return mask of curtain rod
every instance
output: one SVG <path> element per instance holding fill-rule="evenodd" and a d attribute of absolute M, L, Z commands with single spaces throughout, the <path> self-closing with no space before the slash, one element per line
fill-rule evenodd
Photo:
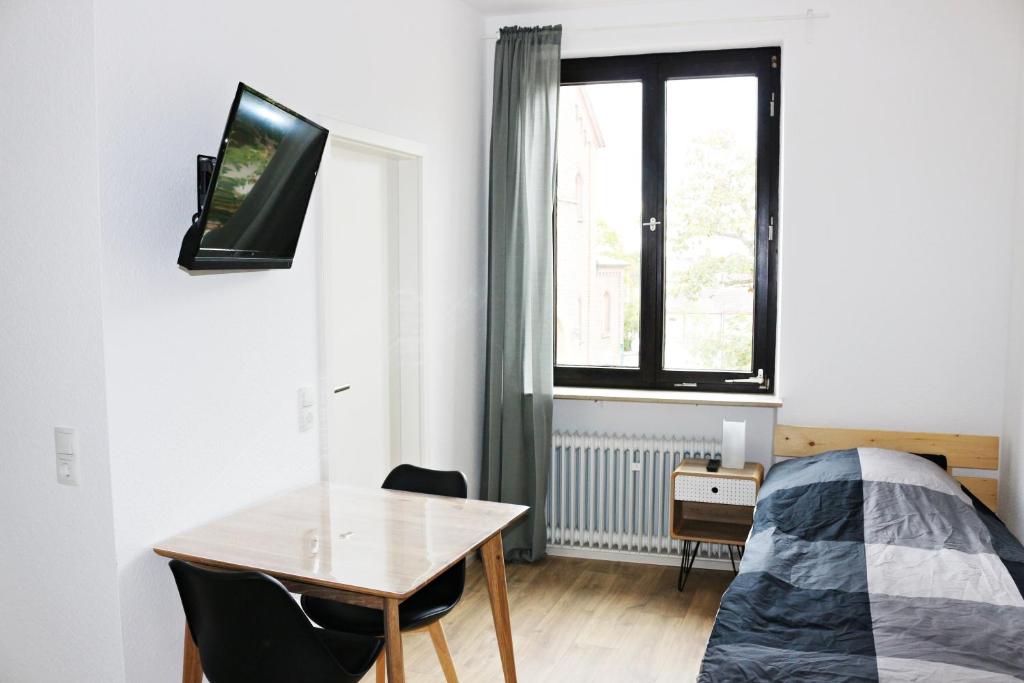
<path fill-rule="evenodd" d="M 830 17 L 829 12 L 816 12 L 812 9 L 808 9 L 805 13 L 781 15 L 683 20 L 660 23 L 636 24 L 590 27 L 565 30 L 564 33 L 573 34 L 580 33 L 616 31 L 638 29 L 652 29 L 714 24 L 751 23 L 824 20 Z M 483 36 L 483 40 L 497 40 L 501 32 L 490 35 Z"/>

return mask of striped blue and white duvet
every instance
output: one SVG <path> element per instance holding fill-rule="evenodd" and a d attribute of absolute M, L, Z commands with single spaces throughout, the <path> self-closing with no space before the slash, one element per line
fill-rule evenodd
<path fill-rule="evenodd" d="M 738 575 L 723 597 L 698 680 L 702 682 L 777 681 L 927 681 L 931 683 L 1024 680 L 1024 549 L 994 514 L 970 496 L 938 466 L 912 454 L 862 448 L 783 462 L 772 467 L 760 492 L 752 531 Z"/>

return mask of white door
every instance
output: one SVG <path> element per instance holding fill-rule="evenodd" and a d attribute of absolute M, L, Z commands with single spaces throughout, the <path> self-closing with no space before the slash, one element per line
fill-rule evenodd
<path fill-rule="evenodd" d="M 418 244 L 413 254 L 402 240 L 404 220 L 419 213 L 410 211 L 403 198 L 414 197 L 418 203 L 418 193 L 403 191 L 412 178 L 407 171 L 406 161 L 388 152 L 332 140 L 324 176 L 325 205 L 322 261 L 324 293 L 324 361 L 327 462 L 331 482 L 378 487 L 390 468 L 401 462 L 418 462 L 418 403 L 408 399 L 419 392 L 419 353 L 409 353 L 408 343 L 415 340 L 418 351 L 418 329 L 410 331 L 410 322 L 404 322 L 410 286 L 416 290 L 413 298 L 418 302 L 418 266 L 414 284 L 403 270 L 407 256 L 418 260 Z M 418 305 L 414 321 L 418 327 Z"/>

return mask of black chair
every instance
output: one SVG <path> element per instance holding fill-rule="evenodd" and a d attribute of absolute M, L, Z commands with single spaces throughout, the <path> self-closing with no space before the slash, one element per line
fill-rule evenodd
<path fill-rule="evenodd" d="M 440 620 L 454 608 L 462 597 L 465 583 L 465 560 L 447 570 L 399 606 L 399 622 L 402 631 L 428 630 L 448 683 L 457 683 L 454 666 Z M 301 602 L 308 616 L 317 624 L 329 629 L 383 639 L 385 632 L 382 610 L 346 604 L 320 598 L 303 596 Z M 439 471 L 408 465 L 399 465 L 386 478 L 381 488 L 461 498 L 468 497 L 468 485 L 464 475 L 457 471 Z M 384 655 L 377 660 L 377 681 L 383 681 Z"/>
<path fill-rule="evenodd" d="M 179 560 L 171 560 L 170 564 L 182 602 L 191 634 L 197 646 L 204 673 L 211 683 L 357 683 L 370 668 L 381 652 L 382 640 L 320 629 L 311 624 L 284 586 L 269 576 L 255 572 L 216 571 L 195 566 Z"/>

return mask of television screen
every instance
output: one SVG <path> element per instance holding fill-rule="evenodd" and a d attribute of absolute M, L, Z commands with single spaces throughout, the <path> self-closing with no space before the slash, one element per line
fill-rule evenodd
<path fill-rule="evenodd" d="M 197 218 L 183 240 L 179 264 L 188 269 L 287 268 L 291 265 L 328 134 L 327 130 L 245 85 L 240 83 L 229 117 L 208 190 Z"/>

